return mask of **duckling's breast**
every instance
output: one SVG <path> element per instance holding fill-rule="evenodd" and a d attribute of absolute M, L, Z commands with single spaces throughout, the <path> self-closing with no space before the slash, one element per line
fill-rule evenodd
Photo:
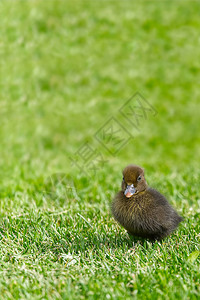
<path fill-rule="evenodd" d="M 147 196 L 145 192 L 134 196 L 130 198 L 126 198 L 124 195 L 123 191 L 120 191 L 116 196 L 112 204 L 112 212 L 116 220 L 129 231 L 132 232 L 133 230 L 137 232 L 137 231 L 141 231 L 141 230 L 144 226 L 146 222 L 146 218 L 148 213 L 148 206 L 150 206 L 151 200 L 148 195 Z"/>

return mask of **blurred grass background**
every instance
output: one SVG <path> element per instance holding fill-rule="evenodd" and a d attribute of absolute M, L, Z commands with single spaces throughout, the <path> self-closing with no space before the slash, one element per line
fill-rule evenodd
<path fill-rule="evenodd" d="M 119 189 L 123 167 L 130 162 L 144 166 L 148 183 L 158 188 L 170 197 L 171 201 L 185 217 L 190 219 L 188 227 L 194 226 L 192 249 L 197 250 L 199 221 L 196 215 L 199 211 L 199 186 L 200 140 L 199 131 L 200 93 L 199 84 L 200 40 L 199 36 L 200 24 L 199 11 L 200 5 L 199 1 L 140 1 L 84 1 L 40 0 L 20 1 L 2 0 L 0 4 L 0 124 L 0 174 L 1 216 L 6 219 L 8 215 L 22 214 L 22 221 L 17 230 L 24 230 L 24 225 L 29 226 L 29 219 L 25 220 L 27 213 L 38 218 L 47 211 L 56 211 L 61 208 L 71 210 L 77 216 L 77 212 L 84 211 L 92 219 L 93 213 L 99 209 L 101 213 L 97 222 L 97 231 L 102 232 L 101 222 L 111 222 L 110 231 L 117 226 L 109 214 L 109 204 L 115 192 Z M 93 138 L 96 131 L 111 117 L 118 117 L 120 108 L 137 91 L 158 111 L 156 116 L 149 115 L 147 119 L 140 123 L 140 132 L 130 130 L 135 137 L 115 156 L 110 154 Z M 53 201 L 44 195 L 39 195 L 39 191 L 47 188 L 45 181 L 56 173 L 63 173 L 73 177 L 81 202 L 77 204 L 72 201 L 73 209 L 63 196 Z M 88 179 L 76 168 L 71 165 L 70 157 L 74 156 L 79 147 L 87 141 L 93 147 L 103 154 L 107 162 L 103 168 L 99 168 L 96 176 Z M 176 295 L 177 287 L 169 291 L 169 284 L 164 293 L 158 297 L 183 297 L 184 293 Z M 196 295 L 197 287 L 189 274 L 190 299 Z M 88 297 L 89 285 L 84 285 L 76 295 Z M 41 293 L 42 288 L 37 284 L 37 293 L 27 289 L 27 295 L 35 297 Z M 9 297 L 25 297 L 23 293 L 14 288 Z M 113 297 L 122 297 L 124 288 L 113 291 Z M 13 230 L 6 222 L 2 230 L 2 235 Z M 127 289 L 126 297 L 136 295 L 132 287 Z M 58 282 L 55 297 L 65 297 L 58 290 Z M 101 290 L 103 285 L 102 277 L 96 290 Z M 42 297 L 52 297 L 49 289 Z M 74 283 L 69 283 L 68 298 Z M 143 298 L 144 293 L 135 288 Z M 5 243 L 5 252 L 9 250 Z M 187 226 L 184 232 L 187 237 Z M 34 252 L 41 254 L 39 249 Z M 96 298 L 95 293 L 90 296 Z M 77 276 L 77 270 L 73 270 Z"/>

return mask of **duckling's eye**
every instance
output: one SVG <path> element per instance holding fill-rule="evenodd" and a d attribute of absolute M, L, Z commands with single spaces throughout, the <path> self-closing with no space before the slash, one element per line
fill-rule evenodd
<path fill-rule="evenodd" d="M 139 181 L 143 178 L 140 176 L 142 175 L 138 176 L 137 181 Z"/>
<path fill-rule="evenodd" d="M 123 176 L 123 180 L 124 182 L 124 178 Z"/>

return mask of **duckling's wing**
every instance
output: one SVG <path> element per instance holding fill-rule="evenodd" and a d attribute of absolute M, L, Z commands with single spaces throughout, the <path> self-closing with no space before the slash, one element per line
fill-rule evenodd
<path fill-rule="evenodd" d="M 148 189 L 148 192 L 151 196 L 153 200 L 152 211 L 152 217 L 153 215 L 155 225 L 162 234 L 167 235 L 176 228 L 181 221 L 182 219 L 174 209 L 169 203 L 165 197 L 157 191 L 153 189 Z"/>

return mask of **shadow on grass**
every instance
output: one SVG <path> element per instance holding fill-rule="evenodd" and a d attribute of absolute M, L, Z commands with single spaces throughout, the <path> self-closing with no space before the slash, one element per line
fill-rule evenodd
<path fill-rule="evenodd" d="M 148 249 L 150 245 L 152 246 L 156 243 L 158 242 L 154 241 L 151 241 L 147 239 L 132 236 L 127 233 L 123 232 L 118 234 L 117 233 L 105 235 L 106 234 L 97 234 L 87 235 L 87 231 L 86 233 L 81 234 L 73 239 L 73 241 L 67 240 L 68 247 L 64 250 L 67 251 L 73 252 L 77 253 L 81 251 L 81 252 L 96 251 L 102 250 L 104 252 L 108 250 L 113 249 L 112 250 L 121 248 L 121 250 L 128 251 L 128 250 L 137 247 L 135 246 L 140 246 L 145 249 Z"/>

